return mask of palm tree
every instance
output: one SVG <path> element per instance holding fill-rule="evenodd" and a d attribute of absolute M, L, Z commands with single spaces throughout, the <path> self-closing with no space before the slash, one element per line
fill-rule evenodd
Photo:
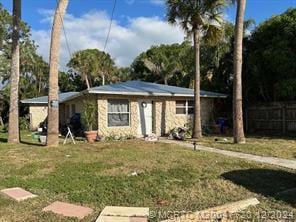
<path fill-rule="evenodd" d="M 48 125 L 47 142 L 47 146 L 58 146 L 59 140 L 59 119 L 58 96 L 58 79 L 59 57 L 60 41 L 61 31 L 63 23 L 63 19 L 65 14 L 68 3 L 68 0 L 59 0 L 56 11 L 55 12 L 52 30 L 51 38 L 50 55 L 50 59 L 49 63 L 50 67 L 49 76 L 49 82 L 48 105 Z"/>
<path fill-rule="evenodd" d="M 237 11 L 235 29 L 235 34 L 234 57 L 234 77 L 233 88 L 234 86 L 233 93 L 233 129 L 234 143 L 245 143 L 244 128 L 243 122 L 242 99 L 242 66 L 243 48 L 244 26 L 244 17 L 246 4 L 246 0 L 237 0 Z"/>
<path fill-rule="evenodd" d="M 10 89 L 10 99 L 9 118 L 8 141 L 10 143 L 19 143 L 19 120 L 18 122 L 19 116 L 19 91 L 20 57 L 20 52 L 19 54 L 20 48 L 19 38 L 20 32 L 21 9 L 21 0 L 13 0 L 13 22 L 12 45 L 12 53 L 11 66 Z"/>
<path fill-rule="evenodd" d="M 91 49 L 86 49 L 88 50 L 79 51 L 75 53 L 74 54 L 67 65 L 69 67 L 73 69 L 80 74 L 81 78 L 84 79 L 88 89 L 91 87 L 90 78 L 90 76 L 89 76 L 91 72 L 92 58 Z"/>
<path fill-rule="evenodd" d="M 111 78 L 114 73 L 115 73 L 116 69 L 115 64 L 113 60 L 109 54 L 104 52 L 97 49 L 87 49 L 85 50 L 77 51 L 72 57 L 68 63 L 67 66 L 71 68 L 81 76 L 85 81 L 88 88 L 92 87 L 92 84 L 100 79 L 102 81 L 102 85 L 105 85 L 106 78 Z"/>
<path fill-rule="evenodd" d="M 180 24 L 183 29 L 189 34 L 193 34 L 194 49 L 195 59 L 195 75 L 194 88 L 195 106 L 193 128 L 193 137 L 198 139 L 202 137 L 201 118 L 200 111 L 200 46 L 203 39 L 207 43 L 215 44 L 222 36 L 223 32 L 223 19 L 222 15 L 225 4 L 225 0 L 167 0 L 166 4 L 167 6 L 167 16 L 169 23 L 174 24 Z"/>
<path fill-rule="evenodd" d="M 181 50 L 180 51 L 180 47 L 178 44 L 166 45 L 155 46 L 148 50 L 145 54 L 144 58 L 140 59 L 142 60 L 144 66 L 154 75 L 158 78 L 157 82 L 162 82 L 166 85 L 168 85 L 168 81 L 178 72 L 181 72 L 180 63 L 179 59 L 176 59 L 177 54 L 179 54 Z"/>
<path fill-rule="evenodd" d="M 114 74 L 116 71 L 116 67 L 114 62 L 110 55 L 110 54 L 107 53 L 103 51 L 96 50 L 95 52 L 94 50 L 93 58 L 95 61 L 93 62 L 92 71 L 93 69 L 93 74 L 97 80 L 98 74 L 101 79 L 102 83 L 102 85 L 105 85 L 106 81 L 106 78 L 111 79 Z"/>

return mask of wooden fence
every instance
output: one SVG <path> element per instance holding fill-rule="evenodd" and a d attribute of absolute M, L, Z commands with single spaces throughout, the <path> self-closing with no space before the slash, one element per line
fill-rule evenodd
<path fill-rule="evenodd" d="M 249 107 L 246 113 L 246 126 L 248 132 L 262 132 L 279 133 L 283 134 L 296 133 L 296 102 L 294 103 L 273 103 L 260 105 Z"/>

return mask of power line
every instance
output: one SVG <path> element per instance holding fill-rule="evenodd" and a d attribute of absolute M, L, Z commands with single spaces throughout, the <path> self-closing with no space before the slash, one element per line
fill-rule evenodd
<path fill-rule="evenodd" d="M 65 27 L 64 28 L 64 23 L 62 19 L 62 24 L 63 32 L 65 37 L 66 45 L 68 52 L 70 56 L 71 59 L 72 54 L 70 48 L 68 39 Z"/>
<path fill-rule="evenodd" d="M 106 39 L 104 45 L 104 50 L 102 51 L 105 51 L 107 47 L 108 42 L 110 37 L 111 30 L 114 18 L 115 11 L 117 2 L 117 0 L 114 0 L 114 2 L 112 12 L 111 18 Z M 64 22 L 59 12 L 58 13 L 58 14 L 61 20 L 63 32 L 65 39 L 66 43 L 66 47 L 70 57 L 72 57 L 72 53 L 70 48 L 69 39 L 68 41 L 67 33 L 65 27 Z M 56 0 L 58 6 L 58 0 Z"/>
<path fill-rule="evenodd" d="M 116 6 L 117 0 L 114 0 L 114 4 L 113 6 L 111 18 L 109 28 L 105 42 L 104 46 L 104 50 L 102 51 L 105 51 L 109 40 L 111 30 L 113 21 L 114 19 L 114 14 Z"/>
<path fill-rule="evenodd" d="M 71 52 L 69 43 L 66 31 L 64 24 L 63 18 L 61 17 L 60 12 L 57 12 L 60 18 L 62 25 L 62 27 L 66 43 L 66 47 L 68 51 L 70 58 L 72 57 L 72 53 Z M 59 3 L 58 1 L 59 0 L 56 0 L 57 4 L 57 8 Z"/>

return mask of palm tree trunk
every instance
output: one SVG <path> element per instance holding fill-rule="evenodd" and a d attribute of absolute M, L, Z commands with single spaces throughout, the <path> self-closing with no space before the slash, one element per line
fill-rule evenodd
<path fill-rule="evenodd" d="M 50 53 L 50 60 L 49 83 L 48 106 L 48 125 L 47 142 L 47 146 L 58 146 L 59 140 L 59 118 L 58 95 L 58 79 L 59 59 L 60 39 L 63 20 L 66 10 L 68 4 L 68 0 L 59 0 L 57 8 L 54 17 L 51 40 Z"/>
<path fill-rule="evenodd" d="M 194 44 L 195 64 L 195 72 L 194 91 L 194 97 L 195 103 L 194 101 L 195 106 L 194 113 L 193 130 L 193 134 L 192 137 L 198 139 L 200 139 L 202 136 L 201 119 L 200 100 L 200 32 L 197 30 L 195 30 L 194 33 Z"/>
<path fill-rule="evenodd" d="M 41 78 L 43 77 L 39 77 L 38 90 L 38 96 L 40 96 L 41 88 L 42 81 Z"/>
<path fill-rule="evenodd" d="M 164 78 L 164 84 L 167 85 L 168 85 L 168 80 L 165 76 Z"/>
<path fill-rule="evenodd" d="M 102 85 L 105 85 L 105 76 L 106 75 L 102 74 Z"/>
<path fill-rule="evenodd" d="M 13 0 L 13 22 L 12 45 L 12 58 L 11 62 L 10 93 L 10 99 L 9 118 L 8 141 L 10 143 L 19 143 L 20 134 L 19 133 L 19 80 L 20 70 L 19 53 L 20 49 L 19 38 L 19 32 L 20 26 L 19 28 L 21 17 L 21 0 Z"/>
<path fill-rule="evenodd" d="M 87 87 L 88 90 L 90 87 L 89 79 L 88 78 L 87 74 L 85 74 L 84 76 L 83 74 Z"/>
<path fill-rule="evenodd" d="M 4 123 L 1 115 L 0 116 L 0 126 L 3 127 L 4 127 Z"/>
<path fill-rule="evenodd" d="M 234 143 L 245 143 L 244 129 L 243 120 L 242 97 L 242 68 L 243 46 L 244 23 L 244 17 L 246 4 L 246 0 L 237 0 L 237 10 L 235 31 L 234 66 L 234 73 L 233 106 L 233 129 Z"/>

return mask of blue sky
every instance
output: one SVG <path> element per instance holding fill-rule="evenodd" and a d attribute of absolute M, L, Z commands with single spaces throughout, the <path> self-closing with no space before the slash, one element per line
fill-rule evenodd
<path fill-rule="evenodd" d="M 165 12 L 164 4 L 161 4 L 161 0 L 117 0 L 117 4 L 115 16 L 115 19 L 119 20 L 123 25 L 126 24 L 127 18 L 130 17 L 130 18 L 144 16 L 146 17 L 157 16 L 164 18 Z M 272 16 L 283 12 L 290 7 L 296 7 L 296 0 L 247 0 L 246 18 L 253 18 L 259 23 Z M 40 18 L 39 9 L 54 9 L 56 4 L 56 0 L 27 0 L 23 2 L 23 19 L 27 22 L 34 28 L 44 28 L 44 24 L 39 22 Z M 104 10 L 111 14 L 114 0 L 70 0 L 68 12 L 76 16 L 78 16 L 86 12 L 93 10 Z M 1 3 L 9 10 L 11 10 L 12 5 L 12 0 L 1 0 Z M 232 21 L 235 17 L 235 11 L 233 6 L 226 11 Z"/>
<path fill-rule="evenodd" d="M 142 51 L 148 49 L 151 45 L 166 44 L 183 41 L 184 34 L 175 27 L 170 27 L 165 21 L 165 8 L 162 0 L 117 0 L 117 4 L 115 12 L 114 23 L 111 31 L 110 40 L 106 51 L 110 53 L 118 65 L 123 66 L 129 65 L 136 56 Z M 102 49 L 105 41 L 110 20 L 110 16 L 112 9 L 114 0 L 70 0 L 67 17 L 65 21 L 65 26 L 70 45 L 71 53 L 78 50 L 86 48 L 97 48 Z M 50 32 L 52 13 L 56 5 L 56 0 L 22 0 L 22 17 L 32 28 L 32 37 L 40 47 L 37 51 L 47 60 L 50 41 Z M 273 15 L 279 14 L 285 11 L 290 7 L 296 7 L 296 0 L 247 0 L 246 18 L 254 18 L 257 24 L 265 20 Z M 65 39 L 63 36 L 61 55 L 62 59 L 61 66 L 65 67 L 70 56 L 66 49 Z M 235 9 L 232 7 L 226 10 L 226 18 L 233 21 L 235 17 Z M 11 11 L 12 0 L 0 0 L 4 7 Z"/>
<path fill-rule="evenodd" d="M 115 19 L 121 22 L 122 25 L 126 25 L 128 18 L 140 17 L 141 16 L 147 17 L 156 16 L 164 17 L 164 13 L 165 13 L 163 5 L 159 1 L 147 0 L 117 0 Z M 56 0 L 23 0 L 23 19 L 27 22 L 34 28 L 44 28 L 44 24 L 42 24 L 38 21 L 42 18 L 39 13 L 40 9 L 55 9 L 56 4 Z M 107 11 L 110 15 L 113 7 L 114 0 L 69 0 L 68 13 L 72 14 L 75 16 L 79 16 L 87 12 L 94 10 L 102 10 Z M 11 10 L 12 4 L 12 0 L 0 0 L 7 9 Z"/>

